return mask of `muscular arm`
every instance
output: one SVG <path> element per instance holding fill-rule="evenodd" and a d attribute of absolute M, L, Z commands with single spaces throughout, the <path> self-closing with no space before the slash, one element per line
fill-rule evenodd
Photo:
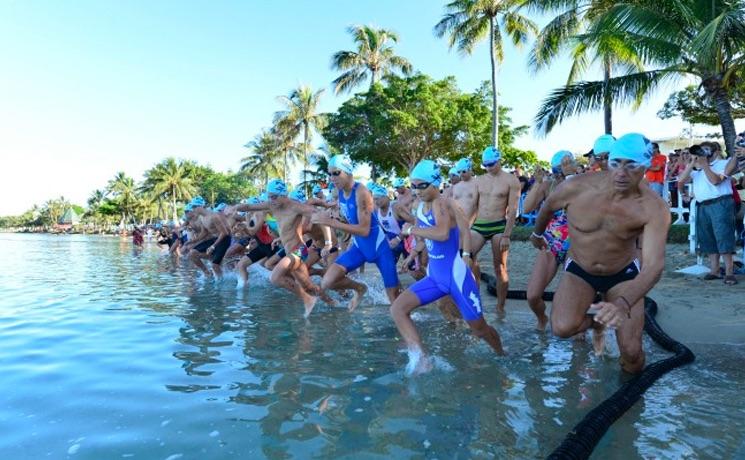
<path fill-rule="evenodd" d="M 471 240 L 470 229 L 471 225 L 468 218 L 465 214 L 462 209 L 454 199 L 448 199 L 447 202 L 455 217 L 456 223 L 459 229 L 460 237 L 460 249 L 466 252 L 471 252 L 472 247 L 471 244 Z"/>
<path fill-rule="evenodd" d="M 441 242 L 447 240 L 448 238 L 451 225 L 450 213 L 447 207 L 447 203 L 444 199 L 436 198 L 432 204 L 432 209 L 435 219 L 435 226 L 429 227 L 413 227 L 411 233 L 413 235 L 424 238 Z"/>
<path fill-rule="evenodd" d="M 391 205 L 395 216 L 408 223 L 413 225 L 417 222 L 411 212 L 399 203 L 394 203 Z"/>
<path fill-rule="evenodd" d="M 506 224 L 504 232 L 504 235 L 509 238 L 511 234 L 516 221 L 521 186 L 519 181 L 515 176 L 511 176 L 507 207 L 506 214 Z"/>
<path fill-rule="evenodd" d="M 543 181 L 534 185 L 528 193 L 523 203 L 523 213 L 529 213 L 536 209 L 541 202 L 541 201 L 545 199 L 549 185 L 549 181 Z"/>
<path fill-rule="evenodd" d="M 354 225 L 341 222 L 337 220 L 333 220 L 327 224 L 331 227 L 356 236 L 366 237 L 370 234 L 371 230 L 372 213 L 374 208 L 373 199 L 369 191 L 363 186 L 359 186 L 356 193 L 356 197 L 358 224 Z"/>
<path fill-rule="evenodd" d="M 725 178 L 725 176 L 714 171 L 712 169 L 708 162 L 704 162 L 702 169 L 704 172 L 708 181 L 713 185 L 719 185 Z"/>
<path fill-rule="evenodd" d="M 643 262 L 640 274 L 631 281 L 627 283 L 619 293 L 619 296 L 623 296 L 631 306 L 644 297 L 660 279 L 664 268 L 666 242 L 670 223 L 670 215 L 667 211 L 661 212 L 656 209 L 648 211 L 653 218 L 644 226 L 642 245 L 642 258 Z"/>
<path fill-rule="evenodd" d="M 235 210 L 237 212 L 244 212 L 263 211 L 267 211 L 271 208 L 268 202 L 264 202 L 266 203 L 262 203 L 254 205 L 246 204 L 242 204 L 236 205 Z"/>
<path fill-rule="evenodd" d="M 565 181 L 561 184 L 549 194 L 539 212 L 534 229 L 534 233 L 541 235 L 545 230 L 552 217 L 554 212 L 565 208 L 568 204 L 568 200 L 575 192 L 576 187 L 583 181 L 574 179 L 569 181 Z"/>
<path fill-rule="evenodd" d="M 741 149 L 736 148 L 735 153 L 730 156 L 724 170 L 724 176 L 730 176 L 736 172 L 738 163 L 737 160 L 737 152 Z"/>

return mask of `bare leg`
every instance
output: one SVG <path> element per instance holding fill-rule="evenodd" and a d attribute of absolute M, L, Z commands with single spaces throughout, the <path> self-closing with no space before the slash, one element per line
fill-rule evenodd
<path fill-rule="evenodd" d="M 640 299 L 631 309 L 631 318 L 624 321 L 616 331 L 617 341 L 620 352 L 620 365 L 624 371 L 633 374 L 639 373 L 643 370 L 645 363 L 645 356 L 642 344 L 642 339 L 644 324 L 644 300 Z M 621 283 L 608 291 L 608 301 L 611 302 L 617 299 L 625 283 Z"/>
<path fill-rule="evenodd" d="M 218 278 L 222 278 L 223 274 L 220 264 L 212 263 L 212 267 L 215 274 Z"/>
<path fill-rule="evenodd" d="M 725 276 L 730 276 L 734 274 L 734 265 L 733 254 L 729 253 L 731 254 L 722 254 L 722 257 L 724 261 L 725 269 Z"/>
<path fill-rule="evenodd" d="M 386 288 L 386 293 L 389 299 L 389 302 L 392 304 L 398 296 L 400 292 L 400 286 L 395 286 L 397 287 L 390 288 Z"/>
<path fill-rule="evenodd" d="M 467 322 L 471 328 L 473 334 L 487 342 L 494 350 L 499 355 L 505 355 L 499 335 L 495 329 L 487 324 L 483 317 L 477 320 L 467 321 Z"/>
<path fill-rule="evenodd" d="M 295 265 L 296 268 L 291 272 L 294 279 L 300 286 L 303 289 L 312 296 L 320 297 L 323 301 L 330 305 L 335 305 L 335 301 L 328 296 L 328 294 L 310 280 L 308 271 L 306 265 L 298 260 L 296 260 Z M 307 318 L 310 314 L 315 304 L 315 302 L 311 305 L 306 304 L 305 318 Z"/>
<path fill-rule="evenodd" d="M 294 259 L 289 257 L 285 257 L 280 260 L 272 271 L 270 281 L 275 285 L 284 288 L 298 296 L 303 301 L 306 312 L 311 311 L 318 298 L 308 294 L 300 285 L 295 282 L 293 277 L 289 273 L 291 272 Z"/>
<path fill-rule="evenodd" d="M 720 272 L 719 254 L 709 254 L 708 256 L 710 264 L 710 274 L 715 276 L 719 276 Z"/>
<path fill-rule="evenodd" d="M 350 289 L 355 291 L 352 299 L 349 304 L 348 308 L 350 312 L 356 309 L 362 298 L 367 291 L 367 286 L 350 279 L 346 276 L 346 272 L 345 268 L 338 264 L 334 264 L 329 267 L 324 276 L 321 285 L 321 289 L 326 290 L 331 289 L 335 290 L 344 289 Z"/>
<path fill-rule="evenodd" d="M 571 273 L 565 272 L 562 277 L 553 300 L 550 320 L 553 334 L 562 338 L 569 338 L 578 333 L 586 331 L 594 322 L 591 316 L 585 314 L 595 298 L 595 290 L 582 279 Z"/>
<path fill-rule="evenodd" d="M 480 267 L 478 261 L 478 255 L 481 250 L 485 244 L 486 241 L 481 234 L 473 230 L 470 231 L 471 237 L 471 247 L 472 258 L 471 256 L 473 262 L 472 271 L 478 284 L 480 281 Z"/>
<path fill-rule="evenodd" d="M 547 251 L 539 251 L 536 256 L 532 273 L 528 283 L 527 292 L 527 300 L 530 307 L 536 316 L 537 320 L 536 330 L 544 331 L 548 322 L 548 318 L 546 314 L 546 305 L 542 298 L 546 288 L 556 274 L 558 266 L 556 259 L 552 253 Z"/>
<path fill-rule="evenodd" d="M 206 254 L 195 251 L 190 251 L 189 258 L 195 266 L 203 272 L 205 276 L 210 277 L 212 276 L 212 273 L 210 272 L 202 261 L 202 259 L 208 257 Z"/>
<path fill-rule="evenodd" d="M 509 283 L 509 279 L 507 267 L 507 262 L 509 251 L 507 250 L 501 251 L 500 246 L 501 234 L 492 237 L 491 242 L 494 268 L 497 279 L 496 287 L 497 295 L 497 313 L 500 315 L 504 315 Z"/>
<path fill-rule="evenodd" d="M 408 289 L 399 295 L 390 307 L 390 311 L 398 330 L 405 342 L 410 353 L 418 359 L 412 373 L 418 374 L 431 370 L 431 363 L 426 355 L 419 335 L 410 316 L 412 311 L 420 305 L 420 300 L 412 291 Z"/>
<path fill-rule="evenodd" d="M 238 262 L 237 267 L 239 275 L 239 287 L 243 287 L 247 284 L 248 278 L 248 269 L 252 264 L 252 260 L 248 257 L 244 257 Z"/>
<path fill-rule="evenodd" d="M 437 303 L 438 308 L 443 316 L 445 320 L 451 323 L 456 323 L 460 320 L 462 320 L 462 315 L 450 296 L 449 295 L 440 299 Z"/>

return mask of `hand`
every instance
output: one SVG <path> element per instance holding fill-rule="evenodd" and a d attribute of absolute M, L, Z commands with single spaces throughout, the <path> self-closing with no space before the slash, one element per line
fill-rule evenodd
<path fill-rule="evenodd" d="M 510 244 L 510 239 L 511 235 L 503 235 L 499 240 L 499 247 L 500 251 L 505 251 L 509 250 Z"/>
<path fill-rule="evenodd" d="M 317 212 L 319 213 L 314 213 L 311 217 L 311 224 L 325 225 L 329 225 L 332 221 L 334 219 L 332 219 L 325 213 Z"/>
<path fill-rule="evenodd" d="M 326 245 L 322 248 L 321 253 L 321 257 L 322 259 L 326 259 L 330 253 L 330 251 L 332 247 L 332 245 Z"/>
<path fill-rule="evenodd" d="M 470 255 L 465 255 L 461 257 L 464 263 L 465 263 L 467 267 L 472 268 L 473 264 L 473 262 Z"/>
<path fill-rule="evenodd" d="M 396 248 L 401 242 L 402 241 L 400 237 L 396 237 L 389 240 L 388 241 L 389 247 L 392 249 Z"/>
<path fill-rule="evenodd" d="M 407 236 L 409 236 L 410 235 L 412 230 L 413 230 L 413 226 L 409 223 L 405 223 L 402 229 L 402 235 Z"/>
<path fill-rule="evenodd" d="M 404 259 L 402 265 L 397 273 L 402 274 L 406 273 L 409 271 L 408 266 L 413 262 L 414 258 L 414 253 L 411 253 L 408 257 Z"/>
<path fill-rule="evenodd" d="M 598 302 L 590 306 L 591 309 L 595 309 L 597 312 L 594 317 L 595 321 L 609 328 L 616 328 L 621 326 L 625 320 L 629 318 L 630 312 L 626 306 L 620 306 L 614 303 L 606 302 Z"/>
<path fill-rule="evenodd" d="M 215 248 L 214 246 L 211 246 L 207 248 L 206 253 L 207 255 L 211 255 L 214 252 Z"/>
<path fill-rule="evenodd" d="M 538 235 L 535 232 L 531 234 L 529 239 L 532 245 L 537 249 L 543 251 L 548 250 L 548 245 L 546 240 L 544 236 Z"/>

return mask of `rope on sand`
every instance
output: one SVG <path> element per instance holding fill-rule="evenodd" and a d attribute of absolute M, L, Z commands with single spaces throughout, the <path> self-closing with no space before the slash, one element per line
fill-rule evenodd
<path fill-rule="evenodd" d="M 643 371 L 625 383 L 612 395 L 593 409 L 568 433 L 563 441 L 547 458 L 552 460 L 575 459 L 588 459 L 593 450 L 612 424 L 639 400 L 647 389 L 651 387 L 660 377 L 674 369 L 693 362 L 696 356 L 687 347 L 668 336 L 660 327 L 655 319 L 658 309 L 657 303 L 649 297 L 645 297 L 645 321 L 644 330 L 657 344 L 667 351 L 674 353 L 674 356 L 647 365 Z M 490 294 L 496 295 L 496 280 L 493 276 L 482 274 L 481 279 L 487 282 L 487 289 Z M 507 297 L 511 299 L 526 300 L 526 291 L 510 290 Z M 553 292 L 545 292 L 543 298 L 547 301 L 552 301 Z"/>

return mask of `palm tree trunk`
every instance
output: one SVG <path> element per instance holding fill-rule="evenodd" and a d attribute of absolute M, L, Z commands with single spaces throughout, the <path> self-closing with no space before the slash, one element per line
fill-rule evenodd
<path fill-rule="evenodd" d="M 605 134 L 612 135 L 612 101 L 609 89 L 609 81 L 611 77 L 611 64 L 609 58 L 605 58 L 604 61 L 604 90 L 603 88 L 604 122 Z"/>
<path fill-rule="evenodd" d="M 178 220 L 178 218 L 176 206 L 176 201 L 175 196 L 176 195 L 172 196 L 172 211 L 173 223 L 175 224 Z"/>
<path fill-rule="evenodd" d="M 284 155 L 283 168 L 284 166 L 283 173 L 283 180 L 286 184 L 287 182 L 287 175 L 288 165 L 287 160 L 288 152 L 289 151 L 285 150 Z M 266 188 L 266 184 L 265 182 L 265 186 Z"/>
<path fill-rule="evenodd" d="M 492 124 L 492 145 L 496 148 L 498 148 L 498 120 L 499 116 L 498 107 L 497 77 L 497 66 L 496 51 L 494 48 L 495 16 L 491 16 L 489 20 L 489 47 L 491 67 L 492 75 L 491 74 L 492 94 L 492 111 L 493 115 Z"/>
<path fill-rule="evenodd" d="M 308 185 L 306 179 L 306 174 L 308 167 L 308 147 L 310 132 L 310 128 L 308 123 L 304 123 L 304 130 L 303 137 L 304 135 L 303 148 L 303 182 L 306 194 L 307 195 L 309 194 Z"/>
<path fill-rule="evenodd" d="M 709 91 L 715 103 L 716 109 L 719 117 L 725 144 L 728 156 L 735 154 L 735 145 L 736 131 L 731 110 L 731 106 L 727 92 L 722 86 L 721 82 L 721 78 L 717 77 L 715 81 L 710 86 L 705 84 L 707 91 Z"/>
<path fill-rule="evenodd" d="M 371 69 L 371 80 L 369 89 L 371 90 L 376 82 L 377 78 L 377 72 L 375 69 Z"/>

